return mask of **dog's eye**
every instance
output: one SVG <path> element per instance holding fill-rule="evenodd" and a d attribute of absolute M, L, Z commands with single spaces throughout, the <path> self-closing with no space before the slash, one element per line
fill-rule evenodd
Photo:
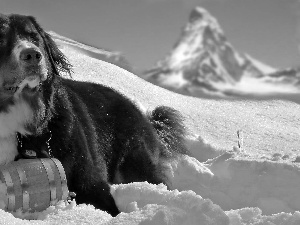
<path fill-rule="evenodd" d="M 35 42 L 38 41 L 38 37 L 36 33 L 32 32 L 26 32 L 26 35 L 25 33 L 24 38 L 30 39 L 31 40 Z"/>
<path fill-rule="evenodd" d="M 35 33 L 31 33 L 30 32 L 29 37 L 34 40 L 38 40 L 38 35 Z"/>
<path fill-rule="evenodd" d="M 36 38 L 38 36 L 34 33 L 31 33 L 28 35 L 32 38 Z"/>

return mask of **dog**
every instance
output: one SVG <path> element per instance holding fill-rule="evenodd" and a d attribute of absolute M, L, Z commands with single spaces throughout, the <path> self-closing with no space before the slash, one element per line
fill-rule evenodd
<path fill-rule="evenodd" d="M 69 190 L 76 193 L 76 202 L 90 204 L 115 216 L 120 213 L 110 192 L 110 185 L 115 184 L 147 181 L 154 184 L 164 183 L 168 185 L 164 162 L 181 154 L 188 154 L 184 143 L 186 133 L 182 117 L 177 110 L 164 106 L 159 106 L 149 113 L 142 113 L 133 102 L 123 95 L 111 88 L 95 83 L 75 81 L 71 78 L 72 66 L 66 57 L 59 49 L 49 34 L 43 30 L 34 17 L 16 14 L 6 15 L 0 14 L 0 164 L 7 164 L 19 158 L 26 158 L 25 150 L 34 150 L 38 158 L 50 157 L 57 158 L 62 164 L 66 174 Z M 61 73 L 70 73 L 70 78 L 64 78 Z"/>

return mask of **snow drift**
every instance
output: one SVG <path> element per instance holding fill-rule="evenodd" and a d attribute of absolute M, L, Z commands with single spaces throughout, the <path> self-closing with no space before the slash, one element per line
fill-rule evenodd
<path fill-rule="evenodd" d="M 74 79 L 98 82 L 116 89 L 130 98 L 144 109 L 152 109 L 159 105 L 171 106 L 180 111 L 186 119 L 185 123 L 190 133 L 187 143 L 193 156 L 183 156 L 174 161 L 166 162 L 172 190 L 167 190 L 164 185 L 153 185 L 146 182 L 126 184 L 113 185 L 111 190 L 116 202 L 122 213 L 113 218 L 107 213 L 84 204 L 78 205 L 74 202 L 60 202 L 56 205 L 49 207 L 46 211 L 32 214 L 17 212 L 11 213 L 0 210 L 0 224 L 107 224 L 122 224 L 126 225 L 141 224 L 145 225 L 156 224 L 186 224 L 190 225 L 199 224 L 240 225 L 257 224 L 300 225 L 300 219 L 300 166 L 299 145 L 300 131 L 300 106 L 290 101 L 249 101 L 205 100 L 188 97 L 173 93 L 151 84 L 126 71 L 108 63 L 86 56 L 72 48 L 66 46 L 63 50 L 74 66 Z M 240 136 L 236 136 L 238 129 Z"/>

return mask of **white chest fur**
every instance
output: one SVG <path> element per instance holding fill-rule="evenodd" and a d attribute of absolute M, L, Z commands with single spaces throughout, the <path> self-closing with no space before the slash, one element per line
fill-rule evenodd
<path fill-rule="evenodd" d="M 21 99 L 17 99 L 14 105 L 9 106 L 8 111 L 0 113 L 0 165 L 8 163 L 14 160 L 15 156 L 18 154 L 17 148 L 16 131 L 22 134 L 26 134 L 25 125 L 30 122 L 33 118 L 33 113 L 27 102 Z"/>
<path fill-rule="evenodd" d="M 0 138 L 0 165 L 3 165 L 11 162 L 14 160 L 18 153 L 17 148 L 17 143 L 16 136 L 14 135 L 6 138 Z"/>

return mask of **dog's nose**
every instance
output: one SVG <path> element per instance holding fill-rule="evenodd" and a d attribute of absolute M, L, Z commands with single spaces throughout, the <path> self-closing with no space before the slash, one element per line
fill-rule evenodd
<path fill-rule="evenodd" d="M 27 49 L 23 49 L 20 53 L 20 60 L 28 64 L 37 64 L 41 61 L 42 57 L 41 51 L 40 53 L 37 49 L 33 48 L 25 48 Z"/>

